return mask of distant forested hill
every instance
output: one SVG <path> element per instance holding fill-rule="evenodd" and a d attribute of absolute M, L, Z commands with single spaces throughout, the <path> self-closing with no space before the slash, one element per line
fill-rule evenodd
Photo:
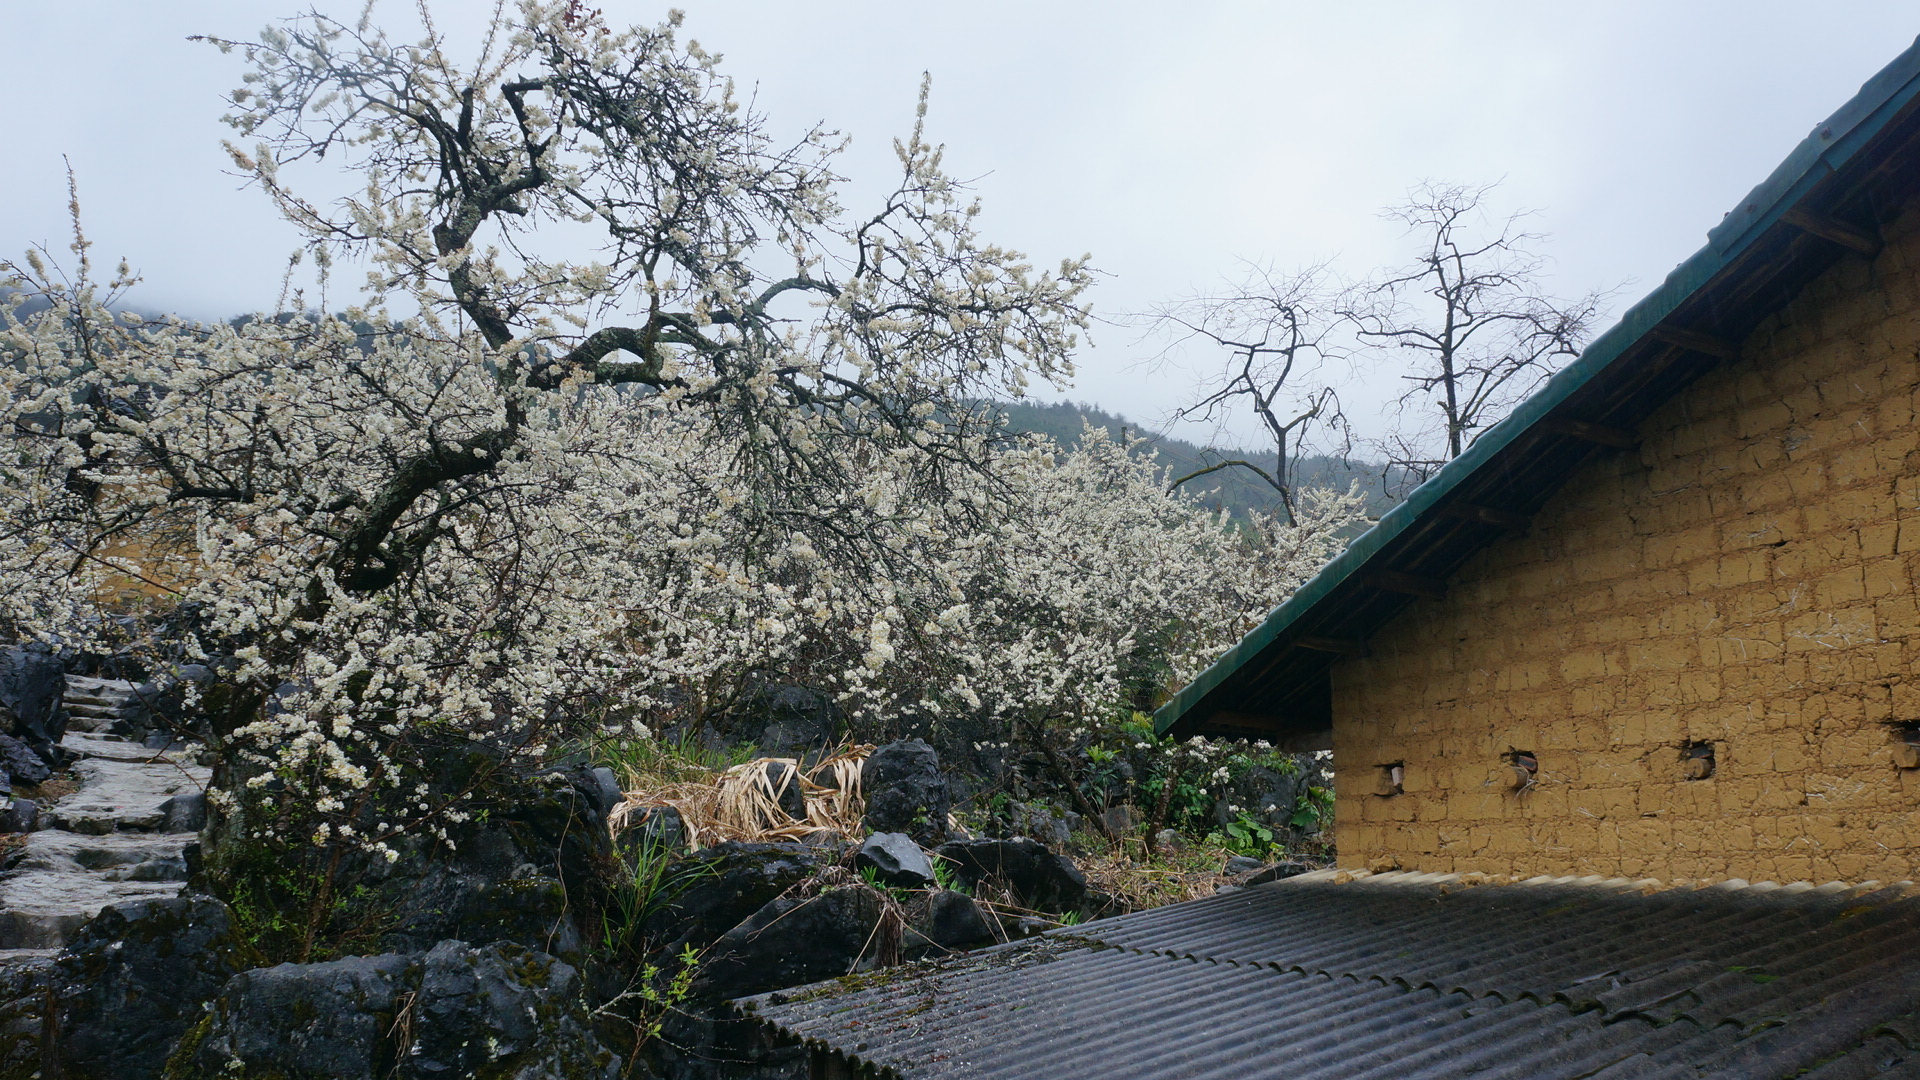
<path fill-rule="evenodd" d="M 1145 431 L 1142 426 L 1092 405 L 1067 402 L 1047 404 L 1022 402 L 1001 404 L 1010 429 L 1046 435 L 1066 445 L 1076 445 L 1085 423 L 1105 428 L 1117 435 L 1123 428 L 1136 435 L 1146 435 L 1161 464 L 1180 476 L 1202 466 L 1202 447 L 1194 443 Z M 1377 464 L 1314 455 L 1295 461 L 1295 484 L 1305 487 L 1327 487 L 1344 490 L 1356 482 L 1368 497 L 1368 515 L 1377 518 L 1396 502 L 1383 490 L 1381 470 Z M 1216 507 L 1223 506 L 1237 513 L 1264 512 L 1278 507 L 1278 497 L 1261 479 L 1246 470 L 1235 469 L 1223 470 L 1186 485 L 1187 490 Z M 1272 451 L 1235 454 L 1268 467 L 1272 461 Z"/>

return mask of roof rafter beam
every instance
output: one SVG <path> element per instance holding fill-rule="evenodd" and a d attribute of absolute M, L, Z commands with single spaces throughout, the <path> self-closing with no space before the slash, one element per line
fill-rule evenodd
<path fill-rule="evenodd" d="M 1781 218 L 1783 222 L 1803 231 L 1838 244 L 1864 256 L 1873 257 L 1879 253 L 1882 243 L 1878 236 L 1849 224 L 1794 206 L 1783 212 Z"/>
<path fill-rule="evenodd" d="M 1548 417 L 1540 422 L 1540 427 L 1550 433 L 1563 435 L 1606 446 L 1622 449 L 1635 449 L 1639 444 L 1632 432 L 1619 428 L 1570 418 Z"/>
<path fill-rule="evenodd" d="M 1287 718 L 1272 714 L 1243 712 L 1227 710 L 1216 710 L 1209 715 L 1204 726 L 1221 730 L 1260 733 L 1269 733 L 1288 726 Z"/>
<path fill-rule="evenodd" d="M 1369 655 L 1366 643 L 1362 640 L 1333 638 L 1317 636 L 1302 636 L 1295 638 L 1292 642 L 1295 646 L 1312 650 L 1354 657 L 1365 657 Z"/>
<path fill-rule="evenodd" d="M 1382 568 L 1369 571 L 1363 578 L 1361 583 L 1382 591 L 1437 600 L 1445 598 L 1446 588 L 1444 580 Z"/>
<path fill-rule="evenodd" d="M 1662 324 L 1649 329 L 1647 337 L 1672 345 L 1725 360 L 1737 359 L 1738 355 L 1738 345 L 1714 335 L 1681 327 Z"/>
<path fill-rule="evenodd" d="M 1513 532 L 1524 532 L 1530 527 L 1531 519 L 1527 515 L 1466 502 L 1453 502 L 1437 511 L 1443 516 L 1490 525 Z"/>

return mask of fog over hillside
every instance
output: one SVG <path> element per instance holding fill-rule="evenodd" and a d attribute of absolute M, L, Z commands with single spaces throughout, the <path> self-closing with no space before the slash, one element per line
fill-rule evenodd
<path fill-rule="evenodd" d="M 1158 460 L 1178 477 L 1221 459 L 1194 442 L 1153 432 L 1148 427 L 1089 403 L 1045 403 L 1021 402 L 1003 404 L 1009 428 L 1046 435 L 1068 446 L 1077 444 L 1084 425 L 1103 427 L 1117 435 L 1121 430 L 1147 438 L 1143 448 L 1158 455 Z M 1376 518 L 1398 501 L 1385 488 L 1382 466 L 1371 462 L 1312 454 L 1294 460 L 1295 486 L 1345 489 L 1356 484 L 1367 495 L 1369 516 Z M 1270 511 L 1278 507 L 1278 497 L 1268 485 L 1245 469 L 1225 469 L 1190 483 L 1186 488 L 1211 505 L 1242 513 Z M 1234 449 L 1227 453 L 1271 468 L 1274 452 Z"/>

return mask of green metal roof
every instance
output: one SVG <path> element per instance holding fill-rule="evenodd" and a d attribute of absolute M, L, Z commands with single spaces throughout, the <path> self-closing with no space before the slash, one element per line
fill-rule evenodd
<path fill-rule="evenodd" d="M 1920 93 L 1920 41 L 1915 42 L 1798 145 L 1783 162 L 1708 234 L 1708 242 L 1530 398 L 1417 489 L 1154 714 L 1157 731 L 1187 733 L 1208 727 L 1195 707 L 1248 693 L 1249 667 L 1257 658 L 1268 662 L 1255 681 L 1281 661 L 1274 652 L 1329 618 L 1329 605 L 1352 592 L 1363 570 L 1379 565 L 1386 555 L 1453 568 L 1499 534 L 1455 529 L 1415 538 L 1448 502 L 1471 488 L 1476 504 L 1505 500 L 1536 506 L 1572 472 L 1570 467 L 1527 473 L 1516 452 L 1545 445 L 1540 422 L 1550 416 L 1595 421 L 1602 409 L 1612 418 L 1638 419 L 1701 371 L 1663 381 L 1658 371 L 1686 348 L 1652 333 L 1659 326 L 1706 332 L 1737 342 L 1766 313 L 1780 308 L 1803 283 L 1846 254 L 1845 249 L 1781 221 L 1791 211 L 1816 206 L 1825 217 L 1889 219 L 1912 197 L 1916 180 L 1914 100 Z M 1262 691 L 1266 698 L 1302 698 L 1298 683 L 1333 663 L 1305 664 Z M 1344 620 L 1348 629 L 1375 630 L 1407 604 L 1402 600 Z"/>

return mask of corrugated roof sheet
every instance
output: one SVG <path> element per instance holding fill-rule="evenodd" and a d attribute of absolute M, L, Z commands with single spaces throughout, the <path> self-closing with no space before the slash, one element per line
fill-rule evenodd
<path fill-rule="evenodd" d="M 1579 1077 L 1920 1078 L 1920 891 L 1911 887 L 1726 884 L 1697 889 L 1597 878 L 1475 885 L 1455 876 L 1325 872 L 1055 932 L 1034 941 L 742 1000 L 741 1009 L 845 1059 L 901 1077 L 1196 1078 Z"/>
<path fill-rule="evenodd" d="M 1506 534 L 1500 523 L 1460 511 L 1484 509 L 1498 515 L 1529 517 L 1586 461 L 1611 449 L 1568 431 L 1568 424 L 1601 425 L 1628 433 L 1662 402 L 1721 360 L 1701 350 L 1736 343 L 1819 274 L 1850 253 L 1844 245 L 1808 229 L 1805 222 L 1824 219 L 1866 237 L 1905 210 L 1920 191 L 1920 42 L 1913 44 L 1819 125 L 1708 234 L 1708 242 L 1508 417 L 1481 434 L 1459 458 L 1452 460 L 1155 713 L 1158 731 L 1175 733 L 1300 735 L 1326 730 L 1330 720 L 1326 678 L 1339 653 L 1293 645 L 1314 637 L 1355 647 L 1413 601 L 1382 582 L 1377 570 L 1442 582 L 1479 550 Z"/>

